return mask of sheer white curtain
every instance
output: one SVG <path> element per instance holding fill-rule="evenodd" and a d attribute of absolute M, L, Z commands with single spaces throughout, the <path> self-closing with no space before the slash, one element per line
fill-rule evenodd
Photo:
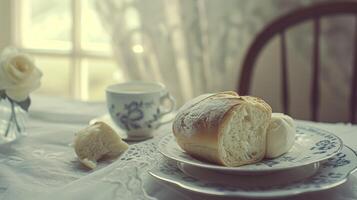
<path fill-rule="evenodd" d="M 103 23 L 112 36 L 114 53 L 119 65 L 124 71 L 128 80 L 155 80 L 163 82 L 178 100 L 179 104 L 188 99 L 205 92 L 212 92 L 222 90 L 235 90 L 241 63 L 246 49 L 257 32 L 272 19 L 292 9 L 325 0 L 227 0 L 223 1 L 209 0 L 97 0 L 97 10 Z M 323 22 L 322 40 L 323 48 L 321 57 L 324 68 L 322 78 L 322 87 L 330 88 L 331 94 L 327 99 L 346 97 L 351 68 L 345 67 L 336 68 L 337 63 L 342 66 L 350 66 L 352 42 L 344 39 L 352 35 L 354 24 L 349 25 L 352 20 L 328 19 Z M 290 73 L 293 77 L 306 76 L 311 68 L 311 24 L 289 31 L 289 55 L 292 69 Z M 256 67 L 268 69 L 269 62 L 274 60 L 279 61 L 279 45 L 271 50 L 276 53 L 263 62 L 263 66 Z M 279 103 L 280 98 L 277 93 L 272 93 L 272 99 L 268 99 L 275 108 L 275 103 Z M 301 88 L 301 79 L 296 79 L 296 85 Z M 263 74 L 262 77 L 270 76 L 275 77 L 269 74 Z M 300 112 L 300 104 L 295 111 Z M 261 88 L 266 89 L 265 81 Z M 304 118 L 305 114 L 296 114 Z M 273 63 L 275 69 L 279 64 Z M 302 70 L 296 73 L 295 69 Z M 279 112 L 279 107 L 274 109 Z"/>
<path fill-rule="evenodd" d="M 233 90 L 236 86 L 240 60 L 245 48 L 252 38 L 253 33 L 257 32 L 277 8 L 274 8 L 274 4 L 270 1 L 230 0 L 225 1 L 205 0 L 152 0 L 148 1 L 140 0 L 101 0 L 96 3 L 102 21 L 112 36 L 115 55 L 120 65 L 124 70 L 128 79 L 155 80 L 163 82 L 180 102 L 204 92 L 211 92 L 221 90 Z"/>

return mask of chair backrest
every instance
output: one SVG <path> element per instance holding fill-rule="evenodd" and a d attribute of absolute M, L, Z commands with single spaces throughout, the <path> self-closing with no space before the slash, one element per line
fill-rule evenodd
<path fill-rule="evenodd" d="M 280 36 L 281 64 L 281 70 L 282 80 L 281 84 L 283 108 L 284 113 L 289 114 L 289 97 L 288 88 L 289 90 L 287 71 L 288 67 L 287 58 L 287 52 L 285 34 L 287 29 L 303 22 L 313 21 L 313 37 L 312 66 L 313 68 L 310 99 L 312 112 L 311 117 L 313 121 L 318 121 L 319 101 L 320 97 L 319 93 L 320 63 L 320 18 L 333 15 L 354 15 L 356 21 L 354 39 L 353 65 L 353 70 L 350 94 L 350 122 L 354 123 L 356 119 L 355 115 L 357 99 L 357 17 L 357 1 L 340 1 L 338 2 L 327 2 L 314 4 L 310 6 L 298 9 L 280 17 L 269 24 L 257 35 L 248 49 L 247 53 L 243 61 L 240 77 L 237 89 L 238 93 L 242 95 L 248 95 L 250 89 L 253 71 L 255 63 L 262 49 L 273 37 L 278 35 Z"/>

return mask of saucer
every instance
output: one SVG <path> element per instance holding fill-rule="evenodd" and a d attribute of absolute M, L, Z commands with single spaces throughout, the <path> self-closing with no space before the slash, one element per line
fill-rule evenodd
<path fill-rule="evenodd" d="M 92 119 L 89 123 L 90 125 L 95 123 L 96 122 L 103 122 L 107 124 L 117 132 L 120 137 L 125 141 L 141 141 L 149 139 L 153 137 L 153 135 L 151 135 L 143 137 L 137 137 L 129 136 L 126 132 L 126 131 L 118 127 L 112 120 L 109 114 L 105 114 L 97 118 Z"/>
<path fill-rule="evenodd" d="M 111 118 L 109 114 L 105 114 L 101 116 L 100 116 L 89 121 L 89 123 L 90 125 L 95 123 L 96 122 L 100 121 L 105 123 L 107 124 L 114 129 L 123 140 L 126 141 L 131 142 L 129 141 L 136 142 L 146 140 L 154 137 L 155 133 L 155 131 L 154 130 L 152 135 L 144 136 L 145 137 L 134 136 L 129 136 L 126 132 L 126 131 L 117 126 Z M 171 113 L 164 116 L 163 116 L 161 120 L 166 122 L 167 123 L 168 123 L 174 119 L 175 113 Z M 164 125 L 165 123 L 161 124 Z"/>
<path fill-rule="evenodd" d="M 295 143 L 290 151 L 274 159 L 265 159 L 259 162 L 252 164 L 236 167 L 231 167 L 221 166 L 216 164 L 203 161 L 192 157 L 179 147 L 172 133 L 164 137 L 159 143 L 158 148 L 161 153 L 168 158 L 193 166 L 218 171 L 221 173 L 238 174 L 249 174 L 266 173 L 300 167 L 325 160 L 332 157 L 342 150 L 343 144 L 340 138 L 335 135 L 324 130 L 304 125 L 297 124 Z"/>

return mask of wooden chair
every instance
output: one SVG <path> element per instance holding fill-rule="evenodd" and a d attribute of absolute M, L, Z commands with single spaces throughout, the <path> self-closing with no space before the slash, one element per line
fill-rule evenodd
<path fill-rule="evenodd" d="M 280 17 L 269 24 L 257 35 L 248 49 L 247 53 L 243 61 L 240 77 L 237 90 L 240 95 L 248 95 L 250 89 L 253 71 L 255 63 L 262 49 L 273 37 L 278 35 L 280 36 L 281 66 L 281 72 L 282 80 L 281 84 L 283 108 L 284 113 L 289 114 L 289 89 L 287 71 L 287 52 L 285 34 L 286 30 L 301 23 L 313 20 L 313 45 L 312 66 L 313 68 L 310 99 L 312 111 L 311 118 L 314 121 L 318 121 L 319 100 L 320 100 L 319 90 L 320 60 L 319 56 L 320 52 L 320 19 L 327 16 L 338 15 L 354 15 L 356 18 L 354 41 L 353 64 L 353 70 L 350 94 L 350 114 L 349 118 L 350 122 L 354 123 L 356 119 L 357 87 L 357 5 L 357 1 L 339 1 L 337 2 L 327 2 L 314 4 L 310 6 L 298 9 Z"/>

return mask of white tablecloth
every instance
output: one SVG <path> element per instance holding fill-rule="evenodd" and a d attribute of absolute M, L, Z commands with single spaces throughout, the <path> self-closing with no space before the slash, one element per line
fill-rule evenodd
<path fill-rule="evenodd" d="M 30 111 L 30 116 L 27 127 L 28 136 L 11 143 L 0 146 L 0 198 L 5 200 L 12 199 L 20 200 L 37 199 L 71 199 L 82 200 L 94 199 L 98 200 L 105 199 L 168 199 L 172 200 L 179 199 L 219 199 L 219 198 L 202 195 L 185 191 L 166 184 L 161 183 L 147 174 L 147 170 L 157 161 L 159 155 L 154 148 L 161 136 L 170 133 L 170 124 L 164 126 L 159 129 L 153 139 L 130 145 L 130 149 L 117 160 L 106 160 L 100 163 L 97 169 L 91 171 L 83 167 L 78 161 L 72 147 L 73 133 L 85 127 L 90 119 L 105 113 L 106 109 L 104 103 L 87 103 L 77 102 L 60 99 L 38 97 L 33 99 L 33 104 Z M 350 177 L 348 182 L 336 188 L 321 192 L 296 196 L 288 199 L 357 199 L 357 173 Z M 345 144 L 357 151 L 357 126 L 345 124 L 332 124 L 304 122 L 317 127 L 331 131 L 341 137 Z"/>

